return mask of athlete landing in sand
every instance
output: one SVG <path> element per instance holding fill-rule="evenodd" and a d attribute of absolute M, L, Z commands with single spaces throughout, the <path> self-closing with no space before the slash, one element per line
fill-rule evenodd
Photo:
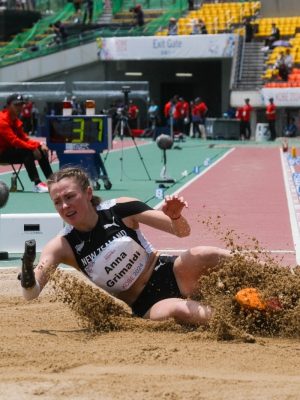
<path fill-rule="evenodd" d="M 23 271 L 22 288 L 24 297 L 28 300 L 36 298 L 47 283 L 51 271 L 61 263 L 72 266 L 83 273 L 98 286 L 127 303 L 132 309 L 135 315 L 153 320 L 164 320 L 173 317 L 177 322 L 198 325 L 208 323 L 212 313 L 211 307 L 189 299 L 196 288 L 197 282 L 201 275 L 209 273 L 218 267 L 219 262 L 230 256 L 230 252 L 216 247 L 200 246 L 189 249 L 178 256 L 167 256 L 156 251 L 143 235 L 140 229 L 140 224 L 146 224 L 156 229 L 181 237 L 190 235 L 190 226 L 181 213 L 187 204 L 182 197 L 167 196 L 161 210 L 155 210 L 137 199 L 124 197 L 102 202 L 99 197 L 94 196 L 88 177 L 80 168 L 65 168 L 53 174 L 48 180 L 49 193 L 57 211 L 67 225 L 61 233 L 50 241 L 43 249 L 38 266 L 33 270 Z"/>

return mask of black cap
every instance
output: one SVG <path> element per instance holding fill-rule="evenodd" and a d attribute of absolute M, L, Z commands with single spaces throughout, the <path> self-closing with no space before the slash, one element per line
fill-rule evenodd
<path fill-rule="evenodd" d="M 19 93 L 15 93 L 8 96 L 6 103 L 7 101 L 7 105 L 12 104 L 24 104 L 25 102 L 25 100 L 23 96 Z"/>
<path fill-rule="evenodd" d="M 269 98 L 270 103 L 271 102 L 275 100 L 271 97 L 272 98 Z"/>

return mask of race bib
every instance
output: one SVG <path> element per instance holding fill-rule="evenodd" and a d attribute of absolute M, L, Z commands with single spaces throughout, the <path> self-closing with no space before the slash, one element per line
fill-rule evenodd
<path fill-rule="evenodd" d="M 129 289 L 143 271 L 147 262 L 149 256 L 144 249 L 135 241 L 131 237 L 125 236 L 113 240 L 107 247 L 97 255 L 89 265 L 86 271 L 92 281 L 97 285 L 109 292 L 115 294 Z"/>

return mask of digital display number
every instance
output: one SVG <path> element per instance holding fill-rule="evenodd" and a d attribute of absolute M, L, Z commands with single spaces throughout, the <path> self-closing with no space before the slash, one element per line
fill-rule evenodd
<path fill-rule="evenodd" d="M 89 132 L 86 128 L 86 123 L 95 124 L 96 126 L 96 132 L 93 131 L 94 127 L 89 127 L 91 128 L 90 133 L 94 132 L 93 133 L 93 137 L 95 136 L 94 133 L 96 133 L 96 142 L 97 141 L 101 142 L 103 137 L 103 120 L 100 118 L 95 117 L 88 120 L 81 118 L 74 118 L 73 121 L 73 128 L 72 132 L 74 137 L 71 142 L 74 143 L 84 143 L 85 141 L 85 135 L 89 133 Z M 76 138 L 78 134 L 79 137 L 75 139 Z"/>
<path fill-rule="evenodd" d="M 75 117 L 64 118 L 58 117 L 50 120 L 50 132 L 49 138 L 51 143 L 86 143 L 103 142 L 104 128 L 103 118 L 95 116 L 96 117 L 87 117 L 73 116 Z"/>

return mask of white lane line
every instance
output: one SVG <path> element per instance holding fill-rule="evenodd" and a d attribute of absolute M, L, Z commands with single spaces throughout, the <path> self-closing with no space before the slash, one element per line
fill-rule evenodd
<path fill-rule="evenodd" d="M 189 186 L 205 174 L 212 168 L 222 161 L 235 150 L 237 149 L 235 148 L 233 148 L 226 152 L 226 153 L 211 164 L 200 173 L 198 174 L 192 179 L 178 189 L 174 192 L 171 194 L 177 194 L 179 193 Z M 164 201 L 163 199 L 161 202 L 157 204 L 154 208 L 157 209 L 161 207 Z"/>
<path fill-rule="evenodd" d="M 297 203 L 296 203 L 298 196 L 295 197 L 296 191 L 294 184 L 293 184 L 291 175 L 288 170 L 288 163 L 286 159 L 282 150 L 280 149 L 281 162 L 284 180 L 285 190 L 287 199 L 289 214 L 292 233 L 296 256 L 296 263 L 299 264 L 300 262 L 300 238 L 299 225 L 296 211 L 295 207 Z M 299 205 L 299 200 L 298 203 Z"/>

